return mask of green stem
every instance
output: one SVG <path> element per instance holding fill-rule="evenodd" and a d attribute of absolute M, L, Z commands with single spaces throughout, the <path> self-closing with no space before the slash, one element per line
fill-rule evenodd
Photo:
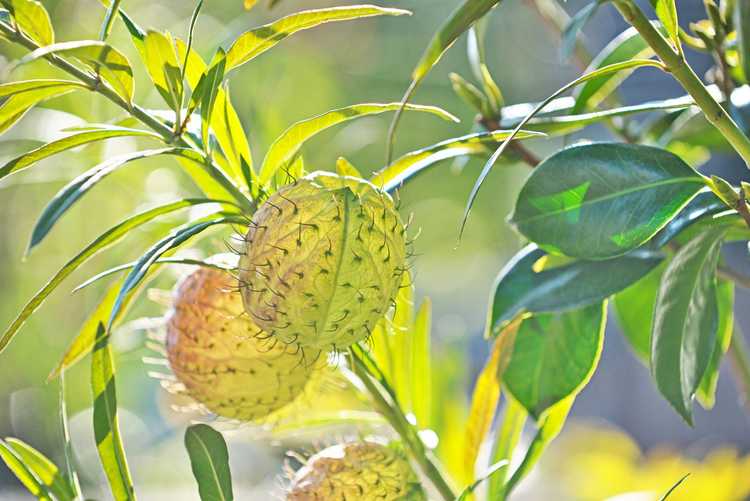
<path fill-rule="evenodd" d="M 687 62 L 683 54 L 676 52 L 668 42 L 653 25 L 638 6 L 631 0 L 615 0 L 615 5 L 625 20 L 633 26 L 650 46 L 672 74 L 694 100 L 697 106 L 701 108 L 708 121 L 718 129 L 750 168 L 750 141 L 721 105 L 715 100 L 706 87 Z"/>
<path fill-rule="evenodd" d="M 172 128 L 152 115 L 145 109 L 134 103 L 128 103 L 113 90 L 102 82 L 95 76 L 81 69 L 55 54 L 48 54 L 43 56 L 48 62 L 84 83 L 92 90 L 105 97 L 160 135 L 166 143 L 194 150 L 203 156 L 203 152 L 184 138 L 175 134 Z M 247 198 L 237 186 L 220 173 L 220 169 L 214 166 L 207 156 L 205 160 L 207 172 L 246 210 L 251 212 L 255 209 L 253 202 Z M 25 36 L 18 30 L 4 23 L 0 23 L 0 33 L 4 34 L 8 39 L 32 51 L 40 47 L 32 40 Z"/>
<path fill-rule="evenodd" d="M 409 422 L 392 395 L 386 389 L 380 388 L 371 375 L 367 365 L 354 351 L 350 350 L 353 371 L 363 383 L 374 400 L 380 414 L 386 419 L 403 441 L 411 456 L 419 465 L 422 471 L 428 478 L 446 501 L 453 501 L 457 498 L 451 487 L 443 476 L 437 465 L 431 460 L 425 447 L 415 428 Z M 389 399 L 384 396 L 384 392 L 388 394 Z"/>
<path fill-rule="evenodd" d="M 735 326 L 735 331 L 728 351 L 728 355 L 731 363 L 732 373 L 737 384 L 739 392 L 742 392 L 742 401 L 746 408 L 750 411 L 750 354 L 744 334 L 739 328 Z"/>

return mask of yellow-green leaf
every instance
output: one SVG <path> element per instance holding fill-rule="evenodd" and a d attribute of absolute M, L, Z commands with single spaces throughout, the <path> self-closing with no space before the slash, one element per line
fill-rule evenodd
<path fill-rule="evenodd" d="M 41 46 L 49 45 L 54 43 L 54 30 L 48 12 L 40 2 L 36 0 L 2 0 L 2 4 L 7 8 L 13 16 L 17 24 L 26 35 Z"/>

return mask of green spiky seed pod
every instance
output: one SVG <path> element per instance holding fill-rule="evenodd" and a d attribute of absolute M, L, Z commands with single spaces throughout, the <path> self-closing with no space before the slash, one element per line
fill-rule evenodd
<path fill-rule="evenodd" d="M 390 196 L 370 183 L 359 178 L 317 172 L 284 187 L 268 199 L 255 214 L 246 237 L 247 248 L 240 260 L 240 283 L 246 310 L 263 330 L 287 343 L 297 343 L 305 349 L 340 350 L 368 337 L 378 320 L 383 317 L 397 292 L 405 269 L 406 255 L 405 228 Z"/>
<path fill-rule="evenodd" d="M 295 475 L 287 495 L 287 501 L 365 501 L 369 500 L 388 501 L 423 501 L 427 499 L 416 474 L 409 463 L 402 449 L 396 445 L 388 446 L 372 442 L 356 442 L 336 445 L 325 449 L 312 456 L 307 462 Z"/>
<path fill-rule="evenodd" d="M 294 400 L 303 390 L 313 370 L 311 362 L 306 363 L 299 351 L 264 334 L 244 311 L 236 280 L 229 272 L 208 268 L 201 268 L 186 277 L 175 289 L 172 309 L 168 315 L 166 346 L 169 363 L 176 377 L 185 387 L 188 394 L 219 416 L 246 421 L 261 419 Z"/>

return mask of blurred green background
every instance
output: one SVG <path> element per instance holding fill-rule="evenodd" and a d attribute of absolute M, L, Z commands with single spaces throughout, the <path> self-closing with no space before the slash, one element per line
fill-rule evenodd
<path fill-rule="evenodd" d="M 295 35 L 231 75 L 229 86 L 258 161 L 276 136 L 292 123 L 337 107 L 358 103 L 398 101 L 409 82 L 409 73 L 432 34 L 459 2 L 452 0 L 407 0 L 377 2 L 414 11 L 412 17 L 380 18 L 333 24 Z M 414 227 L 420 229 L 414 266 L 417 294 L 432 297 L 435 351 L 462 394 L 469 391 L 487 350 L 482 337 L 489 293 L 497 272 L 522 243 L 505 221 L 527 169 L 519 164 L 495 169 L 485 184 L 472 213 L 462 243 L 456 243 L 464 203 L 482 163 L 473 159 L 462 170 L 447 161 L 421 176 L 401 192 L 403 213 L 414 215 Z M 39 249 L 23 257 L 32 226 L 47 200 L 72 177 L 115 153 L 133 150 L 133 139 L 117 139 L 51 158 L 35 168 L 0 182 L 0 323 L 7 325 L 30 296 L 74 253 L 124 215 L 195 190 L 172 159 L 142 160 L 112 175 L 78 204 Z M 72 295 L 65 292 L 100 270 L 134 259 L 160 232 L 156 222 L 92 261 L 49 300 L 0 358 L 0 436 L 18 436 L 55 458 L 62 457 L 57 411 L 58 385 L 45 380 L 103 290 L 101 285 Z M 603 358 L 595 377 L 574 408 L 574 419 L 609 423 L 625 430 L 645 450 L 666 445 L 695 458 L 722 444 L 744 451 L 750 446 L 750 423 L 737 401 L 730 379 L 723 375 L 716 410 L 698 413 L 696 429 L 689 429 L 657 394 L 646 369 L 637 363 L 614 328 L 609 328 Z M 184 417 L 169 410 L 170 398 L 147 373 L 145 335 L 138 325 L 124 325 L 116 335 L 119 398 L 125 443 L 141 499 L 198 499 L 182 442 Z M 527 1 L 509 0 L 493 13 L 487 40 L 489 64 L 509 103 L 539 100 L 580 73 L 575 64 L 559 61 L 558 38 L 545 27 Z M 413 102 L 439 105 L 463 119 L 456 125 L 427 115 L 406 113 L 398 131 L 397 154 L 472 131 L 473 113 L 452 93 L 447 75 L 452 70 L 469 77 L 464 41 L 460 40 L 421 87 Z M 61 135 L 61 129 L 89 122 L 111 121 L 122 112 L 100 97 L 77 93 L 46 102 L 0 139 L 0 161 Z M 383 167 L 388 116 L 361 119 L 323 133 L 303 149 L 307 170 L 332 170 L 337 157 L 345 156 L 365 173 Z M 344 4 L 336 1 L 286 0 L 270 12 L 262 2 L 250 12 L 242 10 L 241 0 L 207 0 L 196 29 L 195 47 L 208 59 L 217 45 L 226 45 L 241 32 L 299 9 Z M 239 434 L 228 437 L 238 499 L 269 499 L 268 491 L 277 488 L 283 450 L 252 443 Z M 73 439 L 88 496 L 106 500 L 90 427 L 90 394 L 87 362 L 68 372 L 67 380 Z M 45 0 L 60 40 L 96 39 L 104 10 L 97 0 Z M 185 37 L 194 2 L 125 0 L 122 5 L 144 28 L 153 27 Z M 136 101 L 151 108 L 165 106 L 150 85 L 122 23 L 117 23 L 110 41 L 128 55 L 136 68 Z M 8 63 L 23 54 L 15 47 L 0 41 L 0 77 L 5 81 L 56 75 L 44 62 L 22 67 L 8 74 Z M 678 90 L 664 77 L 644 76 L 625 85 L 627 101 L 678 95 Z M 592 52 L 625 28 L 613 12 L 603 8 L 588 31 Z M 559 474 L 542 467 L 541 477 L 532 477 L 517 498 L 540 499 L 539 488 Z M 143 298 L 130 318 L 161 316 L 164 307 Z M 3 465 L 0 469 L 0 499 L 10 499 L 18 484 Z M 201 252 L 225 251 L 224 235 L 204 241 Z M 529 145 L 543 157 L 562 143 L 534 141 Z M 162 275 L 155 285 L 168 290 L 180 269 Z M 750 463 L 732 459 L 725 464 L 748 476 Z M 735 168 L 730 159 L 717 159 L 713 167 L 731 173 Z M 698 16 L 700 2 L 686 2 L 686 16 Z M 580 136 L 590 139 L 605 137 L 602 130 L 590 129 Z M 738 292 L 739 309 L 748 305 L 748 296 Z M 570 1 L 570 13 L 586 3 Z M 458 414 L 466 402 L 456 401 Z"/>

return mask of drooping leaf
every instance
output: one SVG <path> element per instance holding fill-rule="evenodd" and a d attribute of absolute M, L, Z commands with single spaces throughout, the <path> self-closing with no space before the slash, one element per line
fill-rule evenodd
<path fill-rule="evenodd" d="M 47 205 L 38 220 L 33 229 L 28 251 L 30 251 L 42 241 L 57 222 L 67 210 L 101 180 L 122 166 L 132 161 L 162 155 L 180 155 L 182 148 L 166 148 L 147 150 L 124 154 L 105 161 L 80 175 L 60 190 Z"/>
<path fill-rule="evenodd" d="M 74 133 L 64 138 L 47 143 L 31 151 L 25 153 L 9 161 L 0 168 L 0 179 L 26 168 L 41 160 L 61 152 L 94 142 L 117 137 L 146 137 L 161 140 L 161 136 L 151 131 L 114 126 L 109 126 L 103 129 L 85 130 Z"/>
<path fill-rule="evenodd" d="M 548 254 L 533 244 L 521 250 L 501 271 L 495 283 L 488 334 L 496 336 L 505 325 L 522 312 L 535 313 L 548 313 L 574 309 L 600 302 L 634 283 L 647 274 L 663 260 L 661 252 L 639 249 L 618 258 L 597 261 L 585 260 L 575 260 L 553 267 L 543 266 Z"/>
<path fill-rule="evenodd" d="M 0 439 L 0 457 L 6 465 L 16 476 L 28 491 L 40 501 L 54 501 L 48 487 L 41 482 L 24 463 L 13 449 L 4 441 Z"/>
<path fill-rule="evenodd" d="M 24 442 L 15 438 L 7 438 L 5 444 L 11 448 L 17 456 L 42 485 L 44 485 L 57 501 L 73 501 L 75 497 L 74 491 L 55 464 L 40 452 Z"/>
<path fill-rule="evenodd" d="M 423 170 L 443 160 L 466 155 L 485 155 L 490 153 L 492 148 L 500 141 L 508 137 L 510 131 L 494 131 L 470 134 L 446 140 L 430 146 L 410 152 L 397 159 L 388 166 L 377 172 L 369 180 L 386 191 L 390 191 L 402 185 L 405 181 L 410 179 Z M 540 134 L 523 131 L 516 135 L 518 139 L 538 137 L 544 137 Z"/>
<path fill-rule="evenodd" d="M 718 320 L 717 337 L 708 366 L 702 378 L 696 393 L 696 398 L 702 407 L 710 410 L 714 405 L 719 376 L 719 370 L 723 356 L 727 351 L 731 342 L 734 328 L 734 283 L 726 280 L 719 280 L 717 286 L 717 296 Z"/>
<path fill-rule="evenodd" d="M 385 15 L 398 16 L 411 13 L 405 10 L 392 8 L 385 8 L 372 5 L 354 5 L 302 11 L 280 19 L 274 22 L 246 32 L 238 37 L 227 52 L 227 59 L 226 72 L 247 62 L 269 49 L 293 33 L 333 21 L 342 21 L 375 16 Z"/>
<path fill-rule="evenodd" d="M 54 30 L 48 12 L 40 2 L 36 0 L 2 0 L 0 3 L 6 7 L 12 15 L 18 27 L 31 39 L 42 46 L 49 45 L 54 43 Z"/>
<path fill-rule="evenodd" d="M 401 103 L 390 103 L 384 104 L 372 103 L 354 105 L 330 111 L 312 118 L 295 123 L 283 132 L 274 142 L 269 149 L 264 159 L 260 172 L 260 181 L 264 185 L 270 181 L 277 170 L 288 164 L 294 157 L 305 142 L 316 134 L 332 126 L 357 118 L 397 110 L 401 107 Z M 406 110 L 430 113 L 447 120 L 458 121 L 455 117 L 439 108 L 431 106 L 407 105 Z"/>
<path fill-rule="evenodd" d="M 88 89 L 88 87 L 80 82 L 60 80 L 44 79 L 46 80 L 33 80 L 4 84 L 0 85 L 0 98 L 5 98 L 0 105 L 0 135 L 6 131 L 24 116 L 26 112 L 39 103 L 45 100 L 63 95 L 75 90 Z"/>
<path fill-rule="evenodd" d="M 135 501 L 135 493 L 120 434 L 119 427 L 115 381 L 115 372 L 108 334 L 104 327 L 100 322 L 92 355 L 91 372 L 91 381 L 93 397 L 93 427 L 96 444 L 102 466 L 107 478 L 114 499 L 118 501 Z"/>
<path fill-rule="evenodd" d="M 588 259 L 603 259 L 622 255 L 646 242 L 668 223 L 704 186 L 704 178 L 675 155 L 665 150 L 647 146 L 611 143 L 593 143 L 567 148 L 546 159 L 535 169 L 520 192 L 512 220 L 518 230 L 532 241 L 553 252 Z"/>
<path fill-rule="evenodd" d="M 185 433 L 185 446 L 189 454 L 193 473 L 198 485 L 201 501 L 233 501 L 231 473 L 229 467 L 227 446 L 221 434 L 206 424 L 196 424 L 188 427 Z"/>
<path fill-rule="evenodd" d="M 540 419 L 546 410 L 563 400 L 578 393 L 591 377 L 598 363 L 603 343 L 604 329 L 606 322 L 606 302 L 592 305 L 582 309 L 559 313 L 539 314 L 523 320 L 516 336 L 510 361 L 503 375 L 503 382 L 506 388 L 521 405 L 536 419 Z"/>
<path fill-rule="evenodd" d="M 663 274 L 655 305 L 651 339 L 651 365 L 653 376 L 660 391 L 675 409 L 688 423 L 692 424 L 691 402 L 709 363 L 716 340 L 719 323 L 715 274 L 722 242 L 727 227 L 718 226 L 700 233 L 677 252 Z"/>
<path fill-rule="evenodd" d="M 614 64 L 638 58 L 648 58 L 653 56 L 653 51 L 634 28 L 629 28 L 614 39 L 594 58 L 586 72 L 588 72 Z M 572 113 L 579 113 L 585 110 L 594 108 L 599 104 L 630 75 L 631 71 L 625 71 L 601 76 L 588 82 L 578 91 Z"/>
<path fill-rule="evenodd" d="M 217 203 L 213 200 L 199 199 L 186 199 L 157 207 L 143 212 L 123 221 L 106 232 L 96 239 L 83 250 L 70 260 L 43 286 L 25 306 L 13 322 L 6 330 L 0 338 L 0 352 L 4 349 L 27 320 L 41 305 L 50 293 L 68 276 L 90 258 L 100 251 L 120 240 L 132 230 L 162 215 L 190 206 L 207 203 Z"/>
<path fill-rule="evenodd" d="M 658 18 L 661 22 L 667 33 L 669 38 L 676 47 L 680 46 L 678 16 L 676 6 L 676 0 L 651 0 Z"/>
<path fill-rule="evenodd" d="M 125 279 L 111 312 L 108 323 L 109 330 L 124 305 L 125 299 L 131 291 L 135 289 L 144 278 L 153 264 L 164 254 L 184 244 L 194 236 L 210 227 L 221 224 L 242 224 L 246 222 L 239 216 L 228 215 L 219 217 L 211 216 L 207 219 L 196 222 L 189 223 L 178 228 L 149 248 L 138 260 Z"/>

